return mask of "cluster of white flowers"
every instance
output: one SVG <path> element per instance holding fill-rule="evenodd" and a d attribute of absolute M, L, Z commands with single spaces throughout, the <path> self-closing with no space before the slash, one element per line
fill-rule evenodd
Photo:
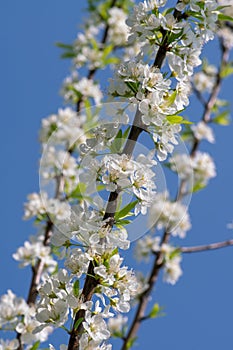
<path fill-rule="evenodd" d="M 14 350 L 18 349 L 19 343 L 20 342 L 16 339 L 12 340 L 6 340 L 0 339 L 0 350 Z"/>
<path fill-rule="evenodd" d="M 148 261 L 151 254 L 151 253 L 155 253 L 159 251 L 160 249 L 160 240 L 161 240 L 159 236 L 154 237 L 148 234 L 146 236 L 138 240 L 136 246 L 135 251 L 135 255 L 137 259 L 137 260 L 141 261 L 142 260 Z"/>
<path fill-rule="evenodd" d="M 233 31 L 232 22 L 228 21 L 224 22 L 221 22 L 221 25 L 217 32 L 217 35 L 222 39 L 223 43 L 226 48 L 231 49 L 233 48 Z M 220 6 L 225 6 L 225 8 L 223 8 L 223 12 L 225 15 L 233 17 L 233 1 L 231 0 L 218 0 Z"/>
<path fill-rule="evenodd" d="M 92 98 L 95 104 L 99 104 L 100 103 L 103 96 L 99 85 L 93 82 L 94 81 L 85 77 L 79 79 L 76 71 L 74 71 L 71 75 L 65 78 L 62 88 L 61 93 L 64 97 L 65 101 L 68 102 L 77 103 L 81 99 Z"/>
<path fill-rule="evenodd" d="M 126 13 L 119 7 L 114 7 L 110 9 L 109 8 L 107 21 L 108 29 L 108 37 L 106 38 L 107 46 L 103 48 L 103 44 L 99 38 L 103 27 L 103 23 L 96 24 L 96 17 L 90 18 L 84 32 L 78 34 L 73 46 L 74 48 L 75 57 L 73 61 L 75 66 L 79 68 L 83 66 L 87 66 L 90 71 L 99 68 L 103 67 L 107 64 L 116 62 L 116 58 L 110 55 L 114 47 L 121 47 L 125 45 L 127 41 L 129 29 L 125 22 L 126 18 Z"/>
<path fill-rule="evenodd" d="M 166 1 L 145 1 L 134 7 L 134 11 L 127 21 L 131 31 L 129 42 L 134 42 L 138 40 L 145 43 L 138 57 L 133 61 L 128 61 L 121 65 L 116 74 L 116 78 L 111 80 L 110 89 L 110 94 L 124 98 L 130 99 L 131 103 L 137 103 L 142 116 L 142 121 L 152 134 L 158 153 L 159 160 L 165 160 L 168 153 L 172 153 L 175 144 L 177 144 L 176 135 L 181 130 L 181 126 L 179 122 L 173 122 L 171 116 L 176 115 L 179 111 L 184 109 L 189 103 L 188 96 L 190 89 L 190 83 L 189 81 L 195 67 L 201 64 L 200 56 L 202 47 L 204 42 L 213 39 L 213 32 L 216 28 L 215 23 L 217 19 L 217 2 L 214 0 L 209 0 L 208 4 L 197 1 L 192 1 L 192 3 L 183 2 L 179 2 L 177 6 L 178 11 L 187 11 L 187 16 L 190 7 L 193 12 L 192 25 L 188 20 L 182 21 L 179 17 L 175 18 L 170 12 L 163 15 L 157 10 L 166 4 Z M 172 38 L 175 36 L 177 40 L 168 39 L 167 48 L 167 57 L 171 75 L 176 79 L 166 79 L 158 67 L 153 66 L 151 67 L 141 60 L 142 55 L 152 57 L 155 53 L 155 48 L 159 49 L 162 44 L 163 36 L 164 32 Z M 199 15 L 195 16 L 195 11 Z M 203 16 L 199 16 L 200 12 Z"/>
<path fill-rule="evenodd" d="M 57 149 L 52 146 L 46 148 L 41 161 L 40 172 L 41 179 L 46 185 L 51 184 L 51 189 L 53 185 L 56 190 L 60 192 L 60 196 L 64 195 L 65 196 L 71 193 L 77 187 L 78 183 L 78 160 L 72 156 L 70 152 L 62 150 Z"/>
<path fill-rule="evenodd" d="M 44 281 L 39 290 L 40 299 L 37 305 L 36 319 L 40 323 L 36 329 L 36 332 L 39 332 L 44 329 L 50 325 L 57 327 L 63 326 L 68 317 L 69 308 L 74 309 L 78 308 L 78 301 L 77 296 L 79 295 L 74 296 L 73 289 L 73 285 L 71 282 L 71 278 L 66 269 L 60 269 L 56 275 L 44 277 Z"/>
<path fill-rule="evenodd" d="M 163 263 L 164 271 L 163 280 L 167 283 L 174 285 L 182 274 L 182 270 L 180 264 L 182 260 L 182 258 L 180 254 L 175 248 L 168 244 L 162 244 L 161 249 L 162 252 L 164 257 L 164 265 Z"/>
<path fill-rule="evenodd" d="M 126 43 L 128 38 L 129 30 L 128 26 L 126 24 L 127 15 L 126 14 L 122 9 L 117 7 L 114 7 L 109 10 L 109 13 L 110 17 L 108 18 L 109 32 L 109 41 L 114 44 L 112 45 L 119 46 L 124 46 Z"/>
<path fill-rule="evenodd" d="M 10 330 L 8 329 L 16 330 L 21 336 L 21 340 L 22 344 L 32 344 L 38 340 L 43 341 L 47 340 L 48 336 L 52 331 L 51 327 L 47 327 L 47 329 L 34 334 L 33 331 L 39 326 L 39 322 L 35 319 L 36 311 L 33 306 L 29 306 L 23 298 L 17 297 L 11 290 L 7 290 L 7 294 L 2 295 L 0 302 L 0 328 Z M 15 349 L 16 342 L 9 342 L 9 349 Z"/>
<path fill-rule="evenodd" d="M 108 324 L 108 328 L 111 333 L 111 335 L 116 336 L 123 335 L 124 331 L 124 327 L 125 327 L 128 321 L 128 318 L 124 316 L 120 315 L 122 314 L 118 314 L 114 317 L 109 319 Z"/>
<path fill-rule="evenodd" d="M 24 267 L 29 265 L 34 266 L 35 266 L 38 259 L 42 261 L 43 263 L 43 273 L 46 272 L 52 273 L 55 269 L 57 265 L 57 262 L 52 258 L 51 253 L 51 248 L 47 246 L 44 246 L 43 242 L 43 238 L 41 234 L 37 236 L 31 236 L 29 241 L 24 242 L 24 246 L 18 248 L 16 252 L 12 255 L 15 260 L 20 262 L 20 267 Z"/>
<path fill-rule="evenodd" d="M 62 175 L 66 178 L 75 178 L 77 175 L 77 160 L 72 156 L 71 156 L 69 152 L 61 150 L 55 151 L 57 150 L 53 147 L 49 147 L 46 151 L 45 155 L 43 156 L 42 167 L 42 176 L 46 179 L 51 178 L 55 178 L 58 176 Z"/>
<path fill-rule="evenodd" d="M 152 205 L 150 209 L 150 226 L 156 226 L 159 230 L 164 229 L 171 233 L 174 236 L 178 236 L 183 239 L 186 235 L 186 233 L 191 227 L 190 219 L 187 211 L 187 207 L 177 201 L 173 202 L 168 199 L 169 197 L 167 192 L 163 193 L 159 193 L 156 197 L 156 201 Z"/>
<path fill-rule="evenodd" d="M 185 154 L 177 154 L 173 156 L 170 160 L 171 168 L 173 171 L 177 172 L 180 178 L 186 180 L 193 176 L 193 188 L 196 188 L 198 186 L 205 186 L 211 178 L 215 177 L 216 175 L 215 165 L 213 160 L 209 154 L 203 152 L 197 151 L 192 158 Z M 196 130 L 193 132 L 197 132 Z"/>
<path fill-rule="evenodd" d="M 211 143 L 214 143 L 215 141 L 215 140 L 214 136 L 213 131 L 205 122 L 201 121 L 195 125 L 192 125 L 191 128 L 196 139 L 200 141 L 202 140 L 206 140 Z"/>
<path fill-rule="evenodd" d="M 86 120 L 86 115 L 81 115 L 77 116 L 77 113 L 71 108 L 68 107 L 64 109 L 59 109 L 57 114 L 51 114 L 48 118 L 42 119 L 42 127 L 40 133 L 40 139 L 42 143 L 46 144 L 53 133 L 53 143 L 55 143 L 68 145 L 68 148 L 75 143 L 78 145 L 85 141 L 85 136 L 83 130 L 83 125 Z"/>
<path fill-rule="evenodd" d="M 84 257 L 84 253 L 79 250 L 74 249 L 66 261 L 66 266 L 71 270 L 72 274 L 68 274 L 67 270 L 61 269 L 56 275 L 44 277 L 44 281 L 39 290 L 40 299 L 37 305 L 37 312 L 36 316 L 37 324 L 34 333 L 41 332 L 51 326 L 60 327 L 66 323 L 70 309 L 75 313 L 81 309 L 86 311 L 83 326 L 85 331 L 81 337 L 80 344 L 85 344 L 91 347 L 91 344 L 96 349 L 101 345 L 102 341 L 108 339 L 111 334 L 108 328 L 105 319 L 115 316 L 112 311 L 123 313 L 130 311 L 130 302 L 139 292 L 141 287 L 133 272 L 125 266 L 121 266 L 123 259 L 115 251 L 107 251 L 101 256 L 96 254 L 91 257 L 86 254 L 85 259 L 79 262 L 78 256 Z M 95 304 L 91 301 L 83 303 L 81 298 L 79 298 L 81 291 L 75 292 L 73 278 L 81 276 L 80 270 L 85 274 L 87 271 L 88 262 L 92 259 L 96 262 L 94 270 L 98 283 L 96 294 L 97 300 Z"/>
<path fill-rule="evenodd" d="M 29 219 L 33 217 L 37 217 L 39 219 L 44 219 L 48 216 L 52 218 L 53 220 L 57 221 L 61 221 L 69 218 L 71 213 L 69 204 L 65 202 L 61 202 L 60 200 L 53 198 L 48 199 L 47 193 L 43 193 L 39 194 L 37 193 L 33 193 L 27 196 L 28 202 L 24 206 L 25 211 L 24 214 L 24 219 Z"/>
<path fill-rule="evenodd" d="M 180 266 L 181 260 L 181 255 L 177 249 L 170 245 L 165 243 L 161 244 L 161 237 L 157 236 L 146 235 L 146 236 L 138 240 L 135 251 L 136 253 L 136 257 L 139 261 L 143 260 L 148 261 L 151 253 L 155 254 L 162 253 L 163 257 L 163 265 L 164 273 L 163 280 L 167 283 L 174 285 L 182 274 L 182 270 Z M 158 226 L 163 224 L 159 223 Z M 181 237 L 183 238 L 183 232 Z"/>
<path fill-rule="evenodd" d="M 135 208 L 135 216 L 139 213 L 145 214 L 148 208 L 153 201 L 155 194 L 155 190 L 156 186 L 154 180 L 155 174 L 152 170 L 151 167 L 157 163 L 151 157 L 147 157 L 142 154 L 139 155 L 136 160 L 131 159 L 125 154 L 120 155 L 116 154 L 112 155 L 105 155 L 99 162 L 97 158 L 87 157 L 85 158 L 86 167 L 85 171 L 80 176 L 80 181 L 86 183 L 86 189 L 87 193 L 91 193 L 95 191 L 97 182 L 104 184 L 107 191 L 121 190 L 131 194 L 138 199 L 138 203 Z"/>
<path fill-rule="evenodd" d="M 195 74 L 193 80 L 195 87 L 199 92 L 203 92 L 208 91 L 206 92 L 211 92 L 216 82 L 217 70 L 217 69 L 214 65 L 210 65 L 204 64 L 203 69 Z"/>

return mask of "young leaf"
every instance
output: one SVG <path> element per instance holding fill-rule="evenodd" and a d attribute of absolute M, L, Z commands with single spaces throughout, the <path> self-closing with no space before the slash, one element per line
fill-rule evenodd
<path fill-rule="evenodd" d="M 217 124 L 225 126 L 230 124 L 230 122 L 229 111 L 224 111 L 212 119 L 212 123 L 213 122 Z"/>
<path fill-rule="evenodd" d="M 224 21 L 228 21 L 229 23 L 229 21 L 233 22 L 233 17 L 226 15 L 225 15 L 221 13 L 218 15 L 218 20 Z"/>
<path fill-rule="evenodd" d="M 225 78 L 230 75 L 233 74 L 233 67 L 232 63 L 228 63 L 230 64 L 226 64 L 221 70 L 220 74 L 221 78 Z"/>
<path fill-rule="evenodd" d="M 79 295 L 80 285 L 79 280 L 76 280 L 73 285 L 73 293 L 75 297 L 78 297 Z"/>
<path fill-rule="evenodd" d="M 193 193 L 201 190 L 205 188 L 207 186 L 201 183 L 196 183 L 193 187 L 192 191 Z"/>
<path fill-rule="evenodd" d="M 30 349 L 30 350 L 34 350 L 38 349 L 39 345 L 40 345 L 40 341 L 37 341 Z"/>
<path fill-rule="evenodd" d="M 136 200 L 126 205 L 125 207 L 115 214 L 115 219 L 116 221 L 120 219 L 124 218 L 128 216 L 131 216 L 129 215 L 128 215 L 131 210 L 134 209 L 134 208 L 138 202 L 138 200 Z"/>
<path fill-rule="evenodd" d="M 175 91 L 177 90 L 173 91 L 170 95 L 166 96 L 164 105 L 166 106 L 164 107 L 169 107 L 173 104 L 175 100 L 177 95 L 177 91 Z"/>
<path fill-rule="evenodd" d="M 132 348 L 132 347 L 135 342 L 137 338 L 138 337 L 134 337 L 134 338 L 129 339 L 126 344 L 126 348 L 127 350 L 131 348 Z"/>
<path fill-rule="evenodd" d="M 178 115 L 174 115 L 170 116 L 167 116 L 166 118 L 169 122 L 171 124 L 178 124 L 182 123 L 183 119 L 183 117 Z"/>
<path fill-rule="evenodd" d="M 57 47 L 71 51 L 73 50 L 73 46 L 68 44 L 60 43 L 62 42 L 58 42 L 54 44 L 57 46 Z"/>
<path fill-rule="evenodd" d="M 148 318 L 155 318 L 163 316 L 163 315 L 165 315 L 160 312 L 164 309 L 160 307 L 158 303 L 155 303 L 153 306 L 151 311 L 148 316 L 150 317 Z"/>
<path fill-rule="evenodd" d="M 159 304 L 157 303 L 153 305 L 152 309 L 149 314 L 150 319 L 151 318 L 155 318 L 159 316 L 158 315 L 161 309 L 160 308 Z"/>
<path fill-rule="evenodd" d="M 191 124 L 193 123 L 189 121 L 184 119 L 182 116 L 178 115 L 170 115 L 165 118 L 171 123 L 169 124 Z"/>
<path fill-rule="evenodd" d="M 82 322 L 84 318 L 82 317 L 80 318 L 76 321 L 76 322 L 74 326 L 74 330 L 77 330 L 79 326 Z"/>

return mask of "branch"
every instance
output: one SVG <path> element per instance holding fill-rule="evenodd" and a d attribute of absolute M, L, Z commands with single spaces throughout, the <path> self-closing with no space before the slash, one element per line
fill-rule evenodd
<path fill-rule="evenodd" d="M 218 242 L 210 244 L 197 246 L 189 247 L 182 247 L 178 249 L 183 253 L 190 253 L 201 252 L 211 250 L 215 250 L 220 249 L 226 247 L 232 246 L 233 244 L 233 239 L 225 241 L 221 242 Z"/>
<path fill-rule="evenodd" d="M 128 345 L 131 339 L 135 339 L 139 328 L 142 321 L 145 317 L 147 305 L 150 300 L 150 294 L 152 290 L 158 279 L 159 274 L 160 270 L 163 266 L 163 255 L 160 251 L 155 257 L 154 264 L 152 268 L 148 282 L 148 287 L 139 298 L 139 302 L 137 308 L 133 321 L 125 338 L 122 346 L 121 350 L 128 350 Z M 222 52 L 221 63 L 219 68 L 215 85 L 210 95 L 203 114 L 202 119 L 207 124 L 210 120 L 212 109 L 219 93 L 222 81 L 221 74 L 222 67 L 226 64 L 229 57 L 229 50 L 221 43 Z M 181 251 L 187 253 L 221 248 L 226 246 L 233 245 L 233 240 L 229 240 L 229 241 L 217 243 L 212 244 L 198 247 L 185 247 L 181 248 Z M 194 139 L 193 146 L 190 152 L 190 156 L 194 156 L 196 151 L 199 146 L 200 142 L 198 139 Z M 164 244 L 169 242 L 170 234 L 165 231 L 162 238 L 160 245 Z M 185 184 L 185 181 L 182 181 L 179 188 L 177 196 L 177 200 L 180 200 L 183 195 L 182 189 Z"/>
<path fill-rule="evenodd" d="M 31 305 L 35 304 L 38 293 L 38 286 L 40 282 L 44 267 L 44 264 L 42 260 L 38 259 L 36 266 L 32 268 L 32 276 L 27 299 L 27 304 Z M 53 225 L 52 221 L 48 218 L 45 228 L 44 240 L 43 241 L 44 246 L 48 246 L 50 242 L 50 239 L 52 235 Z M 57 180 L 57 186 L 56 193 L 54 198 L 59 198 L 61 191 L 61 183 L 63 182 L 63 178 L 61 175 Z M 110 27 L 106 24 L 101 42 L 102 46 L 106 43 Z M 89 71 L 87 75 L 88 80 L 92 80 L 98 69 L 96 68 Z M 23 349 L 21 341 L 21 334 L 19 332 L 16 337 L 18 339 L 19 343 L 17 350 L 21 350 Z M 81 99 L 77 103 L 76 109 L 78 114 L 80 112 L 83 100 L 82 96 Z M 110 7 L 114 7 L 117 1 L 118 0 L 112 0 Z M 86 287 L 86 289 L 84 285 L 84 291 L 88 289 L 90 282 Z M 72 150 L 67 150 L 71 155 L 73 152 Z M 88 273 L 93 275 L 93 271 L 89 271 Z M 95 281 L 93 284 L 95 285 Z"/>
<path fill-rule="evenodd" d="M 222 41 L 220 43 L 222 55 L 221 58 L 221 63 L 216 76 L 216 81 L 212 91 L 206 104 L 205 107 L 202 118 L 202 121 L 206 123 L 206 124 L 210 122 L 211 120 L 211 116 L 212 110 L 217 98 L 221 88 L 222 80 L 221 73 L 222 69 L 227 63 L 229 59 L 229 53 L 230 53 L 229 49 L 224 46 Z M 193 146 L 190 153 L 190 157 L 194 155 L 198 147 L 200 142 L 199 140 L 195 138 L 194 141 Z"/>
<path fill-rule="evenodd" d="M 107 42 L 109 30 L 110 28 L 109 24 L 106 24 L 106 26 L 103 33 L 102 39 L 100 43 L 102 46 Z M 87 79 L 90 80 L 92 80 L 95 74 L 99 68 L 92 68 L 94 69 L 90 69 L 87 75 Z M 77 113 L 79 113 L 82 107 L 83 99 L 83 97 L 81 97 L 79 101 L 77 103 L 76 109 Z M 114 7 L 117 1 L 118 0 L 112 0 L 112 3 L 110 4 L 110 8 Z"/>
<path fill-rule="evenodd" d="M 125 154 L 131 157 L 137 141 L 139 136 L 144 129 L 141 117 L 142 116 L 141 112 L 137 109 L 133 123 L 131 127 L 130 132 L 123 151 L 122 154 Z M 117 189 L 115 192 L 111 192 L 109 196 L 108 202 L 103 220 L 110 219 L 108 225 L 109 229 L 111 230 L 114 224 L 114 219 L 119 192 Z M 88 272 L 84 285 L 84 288 L 81 295 L 81 300 L 84 302 L 90 300 L 89 297 L 93 297 L 92 296 L 98 283 L 93 277 L 90 277 Z M 79 339 L 83 331 L 83 322 L 81 322 L 76 330 L 73 326 L 69 342 L 68 350 L 79 350 Z M 157 53 L 153 66 L 159 67 L 160 69 L 162 65 L 165 58 L 168 46 L 166 34 L 168 33 L 164 30 L 163 36 L 164 40 Z M 158 259 L 155 263 L 154 268 L 154 273 L 151 277 L 150 286 L 147 290 L 144 298 L 143 299 L 145 306 L 145 308 L 147 304 L 146 296 L 149 297 L 150 292 L 156 280 L 157 276 L 158 268 L 160 260 L 160 256 L 158 254 Z M 77 313 L 75 317 L 74 324 L 81 318 L 85 316 L 85 311 L 81 309 Z M 89 269 L 94 270 L 93 262 L 89 262 Z M 127 339 L 125 339 L 125 344 L 127 344 Z M 140 320 L 143 318 L 139 315 Z M 164 241 L 165 244 L 166 238 L 165 236 Z M 90 289 L 87 288 L 88 285 Z"/>

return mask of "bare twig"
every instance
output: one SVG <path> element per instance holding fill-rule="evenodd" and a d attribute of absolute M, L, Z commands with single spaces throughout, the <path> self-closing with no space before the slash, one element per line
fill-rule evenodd
<path fill-rule="evenodd" d="M 178 249 L 183 253 L 190 253 L 207 251 L 211 250 L 215 250 L 226 247 L 231 246 L 233 245 L 233 239 L 225 241 L 213 243 L 205 245 L 196 246 L 188 247 L 182 247 Z"/>

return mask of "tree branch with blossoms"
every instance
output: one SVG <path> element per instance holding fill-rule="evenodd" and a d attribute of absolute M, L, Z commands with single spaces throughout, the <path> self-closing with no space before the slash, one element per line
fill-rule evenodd
<path fill-rule="evenodd" d="M 227 116 L 218 97 L 223 79 L 233 72 L 229 56 L 233 41 L 229 26 L 231 18 L 215 0 L 201 1 L 178 1 L 173 9 L 166 0 L 150 0 L 134 4 L 130 13 L 131 2 L 127 0 L 96 1 L 88 0 L 90 15 L 83 33 L 79 33 L 73 45 L 59 44 L 64 50 L 63 57 L 74 59 L 72 75 L 65 79 L 62 89 L 65 101 L 74 106 L 59 110 L 57 114 L 43 120 L 40 135 L 43 153 L 40 165 L 41 194 L 31 194 L 25 206 L 25 218 L 34 218 L 39 227 L 38 234 L 25 243 L 13 256 L 23 267 L 31 265 L 33 274 L 27 302 L 10 291 L 0 299 L 0 329 L 16 331 L 17 339 L 4 342 L 5 348 L 36 350 L 57 327 L 63 329 L 69 336 L 68 345 L 61 345 L 60 349 L 77 350 L 91 349 L 110 350 L 113 346 L 107 341 L 114 336 L 123 340 L 122 350 L 133 347 L 142 321 L 159 316 L 162 308 L 156 303 L 149 313 L 147 309 L 152 290 L 163 268 L 165 281 L 173 285 L 181 275 L 181 253 L 218 249 L 231 245 L 233 240 L 194 247 L 178 247 L 171 242 L 173 237 L 184 238 L 191 225 L 186 202 L 192 193 L 204 188 L 216 174 L 214 163 L 210 155 L 198 150 L 201 140 L 215 141 L 210 123 L 228 124 Z M 148 213 L 149 221 L 149 229 L 154 230 L 156 235 L 148 233 L 137 242 L 136 255 L 140 258 L 148 258 L 151 253 L 154 259 L 150 275 L 141 281 L 133 270 L 124 264 L 123 251 L 130 247 L 127 230 L 141 217 Z M 169 194 L 157 191 L 156 165 L 164 163 L 181 178 L 176 200 L 172 200 Z M 202 63 L 200 58 L 204 45 L 217 34 L 220 38 L 222 54 L 219 70 L 204 62 L 201 70 L 195 74 L 195 68 Z M 95 74 L 110 65 L 115 65 L 115 75 L 110 81 L 108 102 L 101 105 L 102 93 L 99 86 L 93 79 Z M 196 125 L 183 116 L 189 102 L 192 88 L 204 109 L 202 118 Z M 131 325 L 127 329 L 124 314 L 129 312 L 134 302 L 138 305 Z M 137 149 L 142 135 L 148 138 L 148 148 L 144 154 Z M 179 153 L 176 147 L 182 143 L 179 134 L 188 142 L 189 152 Z M 80 78 L 79 68 L 87 70 L 86 78 Z M 206 100 L 205 89 L 210 93 Z M 144 227 L 141 237 L 148 229 Z"/>

